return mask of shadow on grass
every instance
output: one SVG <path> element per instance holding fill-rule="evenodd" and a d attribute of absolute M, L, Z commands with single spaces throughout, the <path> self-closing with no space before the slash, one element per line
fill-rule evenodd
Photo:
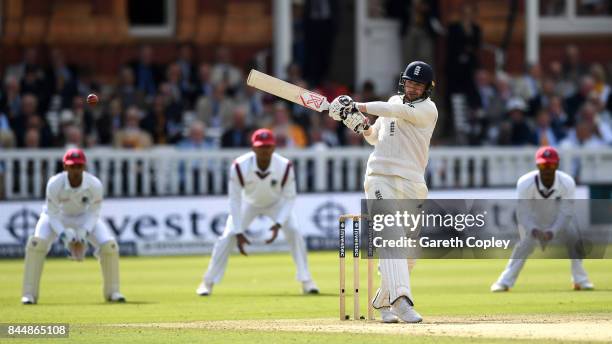
<path fill-rule="evenodd" d="M 580 294 L 587 294 L 601 292 L 611 292 L 612 289 L 608 288 L 603 289 L 597 288 L 590 290 L 579 290 L 579 291 L 568 288 L 569 289 L 558 290 L 560 289 L 540 290 L 536 290 L 522 289 L 518 290 L 514 289 L 510 291 L 501 293 L 489 293 L 492 294 L 497 294 L 501 295 L 508 294 L 544 294 L 557 293 Z"/>
<path fill-rule="evenodd" d="M 132 305 L 145 305 L 158 304 L 161 302 L 143 301 L 138 301 L 116 302 L 109 302 L 99 301 L 101 302 L 79 303 L 81 302 L 75 303 L 40 303 L 36 305 L 29 305 L 27 306 L 40 307 L 71 306 L 77 305 L 96 306 L 111 306 L 116 305 L 120 306 L 123 305 L 127 306 Z"/>
<path fill-rule="evenodd" d="M 247 298 L 251 299 L 253 298 L 268 297 L 291 298 L 310 298 L 325 297 L 323 298 L 332 297 L 338 297 L 338 293 L 327 293 L 309 294 L 305 294 L 297 293 L 293 294 L 287 293 L 288 294 L 278 293 L 264 293 L 250 294 L 236 293 L 232 292 L 233 293 L 220 293 L 214 294 L 217 296 L 203 296 L 198 298 L 203 299 L 222 297 L 243 298 Z"/>

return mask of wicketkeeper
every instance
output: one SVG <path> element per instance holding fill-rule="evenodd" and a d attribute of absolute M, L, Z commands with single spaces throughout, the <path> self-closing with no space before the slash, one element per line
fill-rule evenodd
<path fill-rule="evenodd" d="M 96 249 L 95 253 L 100 262 L 103 280 L 103 295 L 105 300 L 111 302 L 125 302 L 125 297 L 119 292 L 119 247 L 108 228 L 100 218 L 100 213 L 103 197 L 103 188 L 99 179 L 85 171 L 86 158 L 84 152 L 79 149 L 69 149 L 63 157 L 64 171 L 50 178 L 46 187 L 46 202 L 36 226 L 34 235 L 29 237 L 26 247 L 22 300 L 22 304 L 36 304 L 39 297 L 39 285 L 45 258 L 58 235 L 70 253 L 70 258 L 77 261 L 83 261 L 87 248 L 87 242 L 91 243 Z"/>

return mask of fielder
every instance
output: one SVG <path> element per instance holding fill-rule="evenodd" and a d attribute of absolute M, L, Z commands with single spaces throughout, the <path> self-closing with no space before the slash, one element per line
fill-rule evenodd
<path fill-rule="evenodd" d="M 494 292 L 505 292 L 514 286 L 519 274 L 525 263 L 527 257 L 532 253 L 538 242 L 544 250 L 547 243 L 555 237 L 563 237 L 567 243 L 569 256 L 573 256 L 573 248 L 579 239 L 577 226 L 573 220 L 573 200 L 575 196 L 575 183 L 572 177 L 561 171 L 557 170 L 559 163 L 559 154 L 553 147 L 543 146 L 536 153 L 536 164 L 538 169 L 524 175 L 517 181 L 517 190 L 519 202 L 518 214 L 519 230 L 521 238 L 513 250 L 512 257 L 496 282 L 492 284 L 490 290 Z M 592 290 L 594 287 L 583 267 L 581 259 L 571 259 L 571 271 L 574 290 Z"/>
<path fill-rule="evenodd" d="M 45 258 L 48 253 L 55 238 L 59 235 L 71 254 L 70 258 L 79 261 L 84 259 L 88 240 L 96 249 L 96 254 L 100 262 L 103 280 L 103 295 L 105 300 L 111 302 L 125 302 L 125 297 L 119 292 L 119 247 L 107 226 L 100 219 L 100 212 L 103 196 L 103 188 L 99 179 L 84 171 L 86 160 L 84 152 L 79 149 L 70 149 L 63 156 L 64 172 L 51 177 L 46 186 L 46 202 L 36 226 L 34 235 L 29 237 L 26 248 L 23 287 L 21 300 L 23 304 L 36 304 L 39 296 L 39 285 Z"/>
<path fill-rule="evenodd" d="M 306 245 L 298 229 L 298 224 L 296 216 L 293 210 L 296 194 L 296 186 L 295 177 L 291 161 L 275 153 L 275 139 L 272 131 L 265 129 L 259 129 L 252 134 L 252 151 L 237 158 L 231 168 L 228 191 L 230 202 L 230 211 L 223 234 L 215 244 L 210 263 L 201 283 L 195 292 L 201 296 L 206 296 L 212 293 L 213 286 L 220 282 L 224 274 L 232 250 L 236 245 L 240 253 L 246 256 L 245 245 L 251 244 L 244 233 L 253 220 L 260 215 L 266 216 L 273 220 L 274 224 L 270 229 L 272 233 L 271 237 L 266 243 L 272 243 L 277 237 L 279 230 L 282 230 L 289 245 L 297 271 L 297 280 L 302 282 L 302 291 L 306 294 L 318 294 L 319 290 L 311 277 L 308 267 Z"/>
<path fill-rule="evenodd" d="M 386 102 L 355 103 L 349 96 L 340 96 L 330 104 L 329 115 L 337 121 L 342 120 L 346 126 L 358 133 L 362 133 L 367 142 L 375 147 L 368 160 L 364 187 L 367 199 L 426 199 L 428 192 L 424 177 L 429 151 L 430 140 L 436 124 L 438 113 L 435 103 L 429 98 L 434 85 L 432 68 L 425 62 L 416 61 L 409 64 L 401 75 L 399 83 L 399 94 L 392 97 Z M 410 271 L 415 264 L 415 259 L 380 259 L 379 266 L 381 277 L 381 285 L 372 303 L 374 307 L 380 311 L 382 320 L 388 323 L 397 322 L 398 318 L 405 322 L 414 323 L 422 321 L 422 317 L 415 311 L 410 286 Z M 379 116 L 374 125 L 370 127 L 363 113 Z"/>

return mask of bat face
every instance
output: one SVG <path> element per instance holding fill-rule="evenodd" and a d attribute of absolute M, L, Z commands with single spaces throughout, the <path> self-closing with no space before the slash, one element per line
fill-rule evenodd
<path fill-rule="evenodd" d="M 247 85 L 253 87 L 311 109 L 320 112 L 328 110 L 329 106 L 329 103 L 326 97 L 298 86 L 260 72 L 256 70 L 251 70 L 247 80 Z"/>

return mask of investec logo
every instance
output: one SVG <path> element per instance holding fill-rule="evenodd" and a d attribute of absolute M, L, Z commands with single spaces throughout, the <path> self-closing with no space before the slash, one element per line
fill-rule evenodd
<path fill-rule="evenodd" d="M 418 76 L 420 72 L 421 68 L 421 66 L 416 66 L 414 71 L 414 75 Z"/>
<path fill-rule="evenodd" d="M 324 97 L 319 95 L 315 93 L 307 92 L 306 92 L 301 95 L 302 102 L 304 106 L 318 110 L 322 104 L 324 100 Z"/>

